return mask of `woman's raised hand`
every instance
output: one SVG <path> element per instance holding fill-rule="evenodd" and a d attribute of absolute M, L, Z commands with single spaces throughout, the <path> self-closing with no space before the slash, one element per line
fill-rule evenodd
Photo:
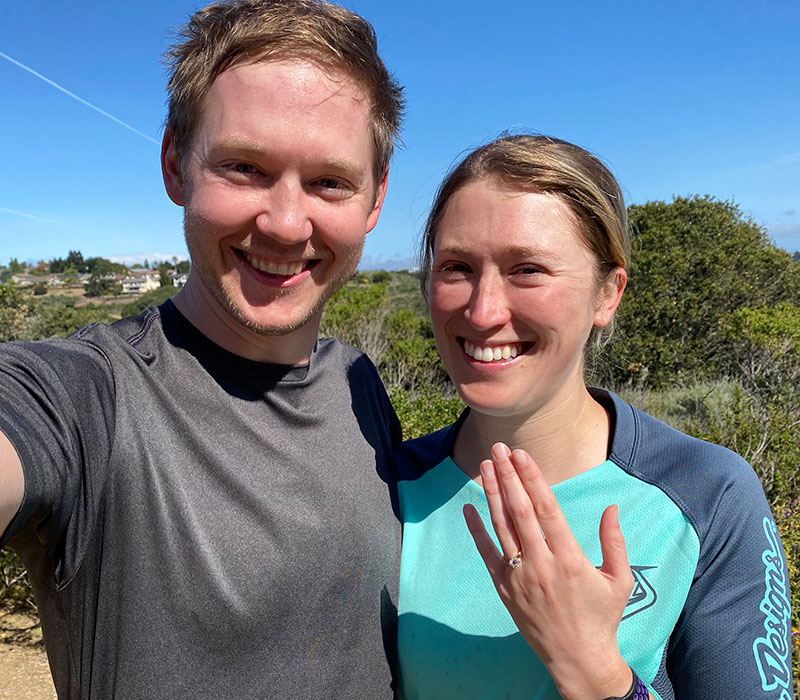
<path fill-rule="evenodd" d="M 524 450 L 510 451 L 506 444 L 498 443 L 492 447 L 492 459 L 481 463 L 480 470 L 493 524 L 502 552 L 497 550 L 474 506 L 463 508 L 467 524 L 500 596 L 522 634 L 548 669 L 564 700 L 623 696 L 631 686 L 631 671 L 619 652 L 616 633 L 633 585 L 624 538 L 619 526 L 617 505 L 609 506 L 602 515 L 599 531 L 603 562 L 599 570 L 587 559 L 573 535 L 557 501 L 538 466 Z"/>

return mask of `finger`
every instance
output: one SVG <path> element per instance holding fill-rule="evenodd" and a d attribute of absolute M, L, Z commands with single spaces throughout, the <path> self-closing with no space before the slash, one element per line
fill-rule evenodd
<path fill-rule="evenodd" d="M 470 533 L 489 573 L 496 585 L 503 570 L 507 565 L 503 557 L 496 547 L 491 537 L 487 531 L 480 516 L 474 506 L 468 504 L 463 507 L 463 513 Z"/>
<path fill-rule="evenodd" d="M 481 463 L 480 468 L 483 486 L 489 508 L 492 525 L 501 548 L 503 555 L 506 560 L 517 555 L 522 549 L 519 536 L 513 522 L 512 516 L 509 512 L 502 488 L 499 482 L 496 468 L 491 460 L 485 460 Z"/>
<path fill-rule="evenodd" d="M 547 552 L 547 545 L 544 541 L 533 502 L 522 482 L 516 468 L 511 459 L 511 452 L 504 443 L 496 443 L 492 448 L 492 461 L 502 495 L 511 521 L 510 525 L 514 530 L 521 545 L 519 549 L 529 556 L 534 556 L 538 552 Z"/>
<path fill-rule="evenodd" d="M 539 467 L 525 450 L 517 449 L 512 454 L 510 458 L 524 490 L 532 504 L 539 527 L 538 540 L 545 539 L 550 550 L 554 552 L 559 551 L 563 552 L 580 549 L 574 537 L 556 498 Z M 522 536 L 523 548 L 529 544 L 526 538 Z M 532 538 L 532 543 L 535 544 L 537 538 Z"/>
<path fill-rule="evenodd" d="M 612 505 L 605 509 L 600 521 L 599 536 L 603 560 L 601 571 L 620 583 L 623 588 L 628 587 L 628 594 L 633 586 L 633 579 L 628 558 L 625 540 L 619 524 L 618 506 Z"/>

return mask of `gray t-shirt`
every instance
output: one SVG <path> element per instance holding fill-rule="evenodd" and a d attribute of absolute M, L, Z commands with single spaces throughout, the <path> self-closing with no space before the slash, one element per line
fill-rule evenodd
<path fill-rule="evenodd" d="M 66 340 L 0 346 L 0 426 L 20 454 L 26 482 L 23 504 L 0 542 L 17 550 L 30 570 L 41 613 L 47 650 L 60 698 L 375 698 L 392 697 L 400 527 L 394 512 L 394 480 L 389 451 L 399 436 L 398 423 L 372 362 L 358 352 L 331 339 L 319 340 L 307 367 L 266 365 L 237 357 L 208 341 L 169 302 L 116 324 L 90 326 Z"/>

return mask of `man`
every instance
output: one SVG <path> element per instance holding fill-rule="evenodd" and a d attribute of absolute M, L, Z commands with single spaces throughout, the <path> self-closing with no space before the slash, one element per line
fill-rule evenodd
<path fill-rule="evenodd" d="M 316 341 L 323 304 L 354 273 L 366 233 L 374 227 L 384 199 L 388 166 L 401 115 L 401 93 L 377 55 L 374 33 L 366 21 L 341 8 L 308 0 L 236 0 L 199 10 L 184 30 L 184 42 L 170 50 L 169 112 L 161 154 L 167 195 L 185 210 L 185 235 L 193 264 L 188 283 L 172 301 L 110 326 L 89 326 L 68 339 L 7 345 L 0 350 L 0 529 L 31 571 L 54 681 L 61 698 L 390 698 L 398 531 L 390 500 L 389 455 L 398 424 L 374 368 L 364 356 L 333 341 Z"/>

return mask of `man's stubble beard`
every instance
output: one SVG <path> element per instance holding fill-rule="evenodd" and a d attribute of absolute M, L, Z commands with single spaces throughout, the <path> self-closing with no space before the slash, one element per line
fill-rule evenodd
<path fill-rule="evenodd" d="M 331 278 L 309 311 L 301 317 L 291 323 L 282 325 L 268 325 L 260 324 L 246 317 L 242 310 L 217 276 L 208 272 L 203 264 L 199 263 L 197 269 L 203 284 L 217 301 L 222 305 L 241 326 L 259 335 L 266 336 L 276 336 L 287 335 L 301 328 L 321 314 L 323 307 L 330 299 L 354 274 L 362 254 L 365 238 L 364 236 L 360 246 L 350 254 L 346 263 L 335 276 Z M 275 299 L 291 295 L 294 289 L 279 289 Z M 193 266 L 196 256 L 188 236 L 185 236 Z M 196 259 L 202 259 L 203 255 L 198 255 Z"/>

